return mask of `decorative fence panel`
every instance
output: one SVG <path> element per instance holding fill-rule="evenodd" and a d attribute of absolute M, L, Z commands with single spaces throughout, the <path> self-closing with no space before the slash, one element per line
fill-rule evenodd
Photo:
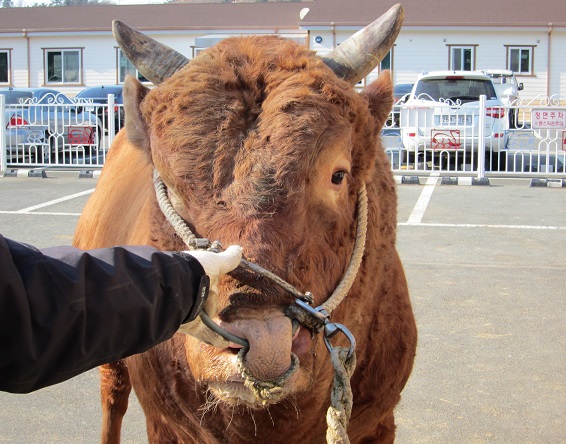
<path fill-rule="evenodd" d="M 485 100 L 480 101 L 480 107 L 461 106 L 456 103 L 440 103 L 416 108 L 400 103 L 395 104 L 382 133 L 382 139 L 395 174 L 429 174 L 433 171 L 446 175 L 461 175 L 481 178 L 492 175 L 526 177 L 566 177 L 566 101 L 553 97 L 522 100 L 501 107 L 485 107 Z M 62 95 L 48 95 L 39 100 L 29 99 L 7 104 L 4 96 L 0 93 L 0 167 L 3 172 L 8 168 L 102 168 L 114 137 L 124 122 L 124 106 L 115 104 L 113 95 L 108 96 L 108 104 L 98 104 L 91 101 L 73 101 Z"/>
<path fill-rule="evenodd" d="M 17 103 L 7 103 L 4 95 L 0 94 L 0 115 L 2 115 L 0 133 L 0 163 L 2 170 L 9 168 L 84 168 L 103 167 L 108 150 L 123 121 L 123 106 L 114 104 L 113 96 L 109 96 L 108 104 L 96 104 L 91 101 L 74 101 L 61 94 L 49 94 L 43 95 L 40 99 L 35 97 L 17 100 Z"/>
<path fill-rule="evenodd" d="M 480 101 L 479 109 L 443 103 L 431 105 L 415 109 L 402 103 L 396 103 L 382 133 L 382 139 L 395 173 L 429 174 L 432 170 L 451 175 L 464 175 L 481 177 L 493 175 L 524 177 L 566 177 L 566 102 L 556 97 L 517 101 L 506 106 L 486 107 L 484 101 Z"/>

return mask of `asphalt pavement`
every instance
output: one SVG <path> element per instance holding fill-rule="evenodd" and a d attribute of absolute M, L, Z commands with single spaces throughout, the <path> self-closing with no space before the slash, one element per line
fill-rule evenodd
<path fill-rule="evenodd" d="M 566 188 L 531 187 L 528 179 L 490 179 L 490 186 L 447 185 L 433 177 L 423 185 L 398 185 L 398 246 L 408 279 L 419 330 L 419 345 L 413 373 L 404 391 L 396 414 L 398 443 L 566 443 L 566 211 Z M 97 370 L 92 370 L 69 381 L 28 395 L 0 394 L 0 443 L 98 443 L 101 419 Z M 73 230 L 81 210 L 97 182 L 96 178 L 78 178 L 76 173 L 49 172 L 45 178 L 0 177 L 0 232 L 5 236 L 41 247 L 71 243 Z M 122 430 L 123 443 L 146 443 L 144 416 L 133 394 Z"/>

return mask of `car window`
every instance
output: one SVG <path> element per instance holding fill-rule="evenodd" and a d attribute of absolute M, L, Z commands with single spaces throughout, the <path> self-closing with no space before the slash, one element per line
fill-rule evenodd
<path fill-rule="evenodd" d="M 502 83 L 513 85 L 515 85 L 516 84 L 515 79 L 513 76 L 505 76 L 501 78 L 503 79 Z"/>
<path fill-rule="evenodd" d="M 43 104 L 55 103 L 60 104 L 72 104 L 73 102 L 64 94 L 57 91 L 48 90 L 46 91 L 42 91 L 37 97 L 36 95 L 38 103 Z"/>
<path fill-rule="evenodd" d="M 494 84 L 506 84 L 515 85 L 516 83 L 514 76 L 505 75 L 501 74 L 489 74 L 489 75 L 492 80 Z"/>
<path fill-rule="evenodd" d="M 493 83 L 496 84 L 502 84 L 506 83 L 505 77 L 503 77 L 499 75 L 490 75 L 491 78 Z"/>
<path fill-rule="evenodd" d="M 33 94 L 31 92 L 13 91 L 0 91 L 0 94 L 5 95 L 5 104 L 17 104 L 25 102 L 28 99 L 32 98 Z"/>
<path fill-rule="evenodd" d="M 405 94 L 410 93 L 413 86 L 412 84 L 399 84 L 394 87 L 394 93 L 397 94 Z"/>
<path fill-rule="evenodd" d="M 463 101 L 478 101 L 480 95 L 486 95 L 488 99 L 496 99 L 496 95 L 494 87 L 491 81 L 480 79 L 475 79 L 455 78 L 457 79 L 444 78 L 438 79 L 433 78 L 429 79 L 422 79 L 418 84 L 415 93 L 416 97 L 427 100 L 429 96 L 431 100 L 439 101 L 441 99 L 454 101 L 458 100 Z"/>
<path fill-rule="evenodd" d="M 85 98 L 85 99 L 92 98 L 106 98 L 110 94 L 117 96 L 121 95 L 122 89 L 121 87 L 112 88 L 110 87 L 103 88 L 92 88 L 86 89 L 80 92 L 76 97 Z"/>

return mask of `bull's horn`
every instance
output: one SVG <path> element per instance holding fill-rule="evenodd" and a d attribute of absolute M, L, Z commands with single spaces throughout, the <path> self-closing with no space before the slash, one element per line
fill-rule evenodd
<path fill-rule="evenodd" d="M 337 76 L 354 85 L 371 72 L 387 54 L 394 43 L 401 28 L 404 17 L 404 11 L 401 4 L 397 4 L 379 18 L 359 31 L 342 43 L 326 56 L 322 57 L 325 64 L 331 68 Z"/>
<path fill-rule="evenodd" d="M 120 21 L 114 19 L 112 26 L 114 36 L 121 49 L 142 75 L 156 85 L 170 77 L 190 61 L 186 57 L 169 47 L 160 43 L 137 31 Z"/>

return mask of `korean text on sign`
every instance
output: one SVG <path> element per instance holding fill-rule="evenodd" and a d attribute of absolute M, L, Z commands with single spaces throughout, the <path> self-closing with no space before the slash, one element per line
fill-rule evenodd
<path fill-rule="evenodd" d="M 562 109 L 533 109 L 531 114 L 532 118 L 532 129 L 566 129 L 566 110 Z"/>

